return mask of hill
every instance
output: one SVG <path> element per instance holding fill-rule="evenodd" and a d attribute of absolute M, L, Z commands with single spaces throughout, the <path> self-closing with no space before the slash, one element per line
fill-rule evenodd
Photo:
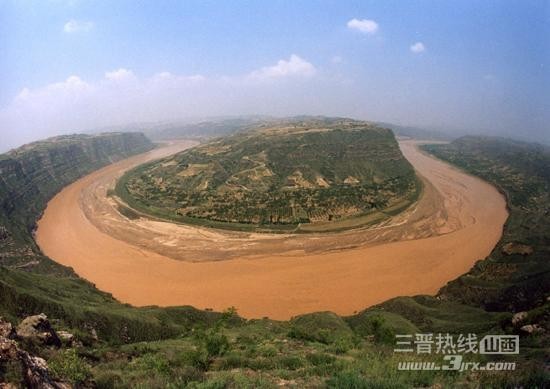
<path fill-rule="evenodd" d="M 90 164 L 102 165 L 111 159 L 117 159 L 121 150 L 129 155 L 151 147 L 142 136 L 130 137 L 139 141 L 129 148 L 128 136 L 105 136 L 97 148 L 89 146 L 90 139 L 70 140 L 74 153 L 65 153 L 50 165 L 33 164 L 34 153 L 17 156 L 3 154 L 0 159 L 19 166 L 34 166 L 33 175 L 19 174 L 7 180 L 2 173 L 0 201 L 13 207 L 9 214 L 2 210 L 4 228 L 0 234 L 0 315 L 16 326 L 25 316 L 43 312 L 48 315 L 54 329 L 72 332 L 75 341 L 64 340 L 60 347 L 18 340 L 20 349 L 46 359 L 50 377 L 81 387 L 120 388 L 143 387 L 263 387 L 394 388 L 425 387 L 546 387 L 549 378 L 546 368 L 550 316 L 548 296 L 549 214 L 548 181 L 544 174 L 550 165 L 548 154 L 538 146 L 490 138 L 462 138 L 448 145 L 426 146 L 427 150 L 499 186 L 506 195 L 511 212 L 501 240 L 490 255 L 463 276 L 449 283 L 436 297 L 426 296 L 399 297 L 345 318 L 326 312 L 303 315 L 285 323 L 268 320 L 241 320 L 232 309 L 223 314 L 201 311 L 188 307 L 161 308 L 153 307 L 136 308 L 123 304 L 44 256 L 33 245 L 32 231 L 26 221 L 36 219 L 44 207 L 48 192 L 50 197 L 62 187 L 53 178 L 76 179 L 88 169 L 73 166 L 74 156 L 88 155 Z M 436 371 L 401 372 L 396 364 L 407 359 L 441 363 L 440 355 L 423 356 L 395 354 L 395 334 L 413 334 L 418 332 L 464 334 L 520 334 L 520 355 L 496 356 L 497 360 L 518 362 L 518 370 L 510 372 L 466 371 L 462 372 Z M 28 372 L 13 360 L 4 358 L 15 340 L 5 339 L 10 325 L 0 321 L 0 383 L 9 382 L 23 386 L 22 377 Z M 40 144 L 55 156 L 67 146 L 54 140 Z M 465 359 L 483 362 L 495 360 L 492 356 L 466 354 Z M 84 152 L 84 143 L 102 157 L 102 163 Z M 10 250 L 18 246 L 29 245 L 23 252 Z M 530 188 L 527 196 L 521 196 L 522 188 Z M 14 197 L 18 190 L 27 196 Z M 47 175 L 53 179 L 33 179 Z"/>
<path fill-rule="evenodd" d="M 439 131 L 435 130 L 416 127 L 406 126 L 389 123 L 381 122 L 377 122 L 376 124 L 383 127 L 391 129 L 398 137 L 402 137 L 418 139 L 423 140 L 432 140 L 449 141 L 455 139 L 456 137 L 450 134 L 443 131 Z"/>
<path fill-rule="evenodd" d="M 418 196 L 419 186 L 412 167 L 402 155 L 391 131 L 364 122 L 342 119 L 310 118 L 303 120 L 295 119 L 288 121 L 262 123 L 248 131 L 217 139 L 187 151 L 135 169 L 124 176 L 117 186 L 117 194 L 131 206 L 142 212 L 179 221 L 223 228 L 288 230 L 307 231 L 338 229 L 365 224 L 381 213 L 395 213 L 411 204 Z"/>
<path fill-rule="evenodd" d="M 105 133 L 97 135 L 75 135 L 61 136 L 25 145 L 0 156 L 0 231 L 4 239 L 0 239 L 0 264 L 12 264 L 21 261 L 21 257 L 28 257 L 29 261 L 37 261 L 33 257 L 38 251 L 31 233 L 35 227 L 35 223 L 48 202 L 60 189 L 86 174 L 118 160 L 153 149 L 153 144 L 142 133 Z"/>
<path fill-rule="evenodd" d="M 446 286 L 443 290 L 442 295 L 465 303 L 477 305 L 492 311 L 515 311 L 532 309 L 545 303 L 550 293 L 550 234 L 550 147 L 502 138 L 471 136 L 458 139 L 447 145 L 435 145 L 425 146 L 426 150 L 443 159 L 494 184 L 506 195 L 510 214 L 500 242 L 491 254 L 488 261 L 479 262 L 471 272 Z"/>
<path fill-rule="evenodd" d="M 228 135 L 239 131 L 243 131 L 260 123 L 270 120 L 269 118 L 250 116 L 245 117 L 217 118 L 207 118 L 188 123 L 171 123 L 143 126 L 143 131 L 150 139 L 157 140 L 188 139 L 204 139 Z"/>

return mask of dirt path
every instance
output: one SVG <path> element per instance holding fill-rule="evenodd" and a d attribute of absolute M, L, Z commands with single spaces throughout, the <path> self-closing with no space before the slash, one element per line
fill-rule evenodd
<path fill-rule="evenodd" d="M 243 317 L 286 319 L 297 314 L 315 311 L 330 310 L 340 314 L 349 314 L 398 295 L 433 294 L 448 281 L 467 271 L 475 261 L 486 256 L 498 241 L 507 215 L 504 199 L 494 187 L 418 151 L 414 142 L 401 141 L 400 145 L 404 154 L 415 167 L 426 183 L 425 192 L 418 204 L 405 212 L 371 229 L 343 233 L 293 236 L 222 232 L 143 219 L 129 220 L 120 215 L 113 200 L 106 195 L 108 190 L 125 170 L 144 162 L 189 147 L 190 143 L 180 143 L 114 164 L 91 174 L 67 187 L 51 200 L 39 224 L 36 240 L 45 254 L 60 263 L 74 268 L 77 273 L 122 301 L 137 305 L 190 305 L 221 310 L 234 305 Z"/>

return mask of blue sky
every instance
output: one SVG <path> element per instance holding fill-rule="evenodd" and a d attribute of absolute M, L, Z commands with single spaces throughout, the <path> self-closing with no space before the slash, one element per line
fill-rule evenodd
<path fill-rule="evenodd" d="M 0 0 L 0 128 L 5 148 L 47 135 L 131 122 L 170 120 L 219 115 L 260 114 L 284 115 L 307 114 L 337 115 L 464 132 L 482 132 L 550 141 L 550 75 L 550 1 L 168 1 Z"/>

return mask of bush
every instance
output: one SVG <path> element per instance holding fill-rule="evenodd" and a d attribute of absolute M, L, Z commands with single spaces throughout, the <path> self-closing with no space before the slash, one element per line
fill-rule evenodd
<path fill-rule="evenodd" d="M 307 359 L 312 365 L 317 366 L 325 365 L 334 363 L 336 359 L 337 358 L 332 355 L 323 353 L 311 353 L 306 356 Z"/>
<path fill-rule="evenodd" d="M 326 344 L 330 344 L 343 339 L 351 340 L 353 333 L 349 327 L 342 318 L 331 312 L 319 312 L 317 313 L 307 314 L 296 317 L 291 320 L 291 328 L 288 335 L 293 338 L 302 340 L 319 342 Z"/>
<path fill-rule="evenodd" d="M 193 349 L 182 353 L 182 358 L 185 365 L 191 366 L 202 371 L 207 371 L 210 364 L 207 354 L 204 349 L 200 348 L 196 348 L 198 349 Z"/>
<path fill-rule="evenodd" d="M 326 381 L 327 388 L 332 389 L 367 389 L 380 388 L 379 385 L 374 384 L 358 373 L 351 371 L 346 372 L 341 372 L 332 377 Z"/>
<path fill-rule="evenodd" d="M 120 387 L 122 383 L 122 379 L 120 375 L 112 372 L 107 372 L 97 375 L 94 380 L 96 387 L 99 389 L 114 389 Z"/>
<path fill-rule="evenodd" d="M 239 368 L 246 367 L 249 360 L 240 353 L 236 352 L 230 352 L 225 355 L 224 358 L 219 361 L 219 365 L 216 365 L 221 369 L 226 370 L 235 368 Z"/>
<path fill-rule="evenodd" d="M 393 344 L 395 341 L 395 332 L 382 314 L 370 314 L 372 315 L 363 314 L 360 323 L 356 325 L 355 330 L 357 333 L 363 336 L 373 336 L 375 341 L 380 343 Z"/>
<path fill-rule="evenodd" d="M 273 357 L 277 355 L 278 353 L 278 349 L 274 346 L 270 344 L 266 344 L 268 345 L 263 345 L 258 348 L 258 352 L 261 356 L 266 357 Z"/>
<path fill-rule="evenodd" d="M 284 355 L 286 356 L 281 356 L 277 358 L 276 359 L 276 366 L 282 369 L 292 370 L 296 370 L 304 366 L 305 362 L 302 358 L 297 356 L 291 355 Z"/>
<path fill-rule="evenodd" d="M 76 385 L 85 382 L 91 375 L 90 368 L 86 362 L 81 358 L 78 355 L 75 349 L 69 349 L 60 352 L 53 357 L 49 362 L 49 368 L 53 375 L 59 379 L 66 380 Z"/>
<path fill-rule="evenodd" d="M 331 345 L 330 343 L 328 350 L 336 354 L 343 354 L 354 348 L 356 345 L 355 339 L 351 337 L 343 337 L 341 338 L 335 339 Z"/>
<path fill-rule="evenodd" d="M 163 355 L 159 354 L 148 353 L 138 358 L 134 362 L 135 366 L 140 370 L 145 371 L 152 371 L 161 375 L 169 375 L 171 370 L 171 366 Z"/>
<path fill-rule="evenodd" d="M 393 343 L 395 338 L 395 334 L 390 327 L 386 325 L 385 319 L 381 316 L 373 316 L 370 323 L 372 330 L 374 336 L 376 341 L 384 343 Z"/>
<path fill-rule="evenodd" d="M 207 333 L 204 339 L 204 344 L 207 354 L 209 358 L 220 356 L 224 354 L 228 350 L 230 346 L 228 338 L 224 334 L 213 332 Z"/>

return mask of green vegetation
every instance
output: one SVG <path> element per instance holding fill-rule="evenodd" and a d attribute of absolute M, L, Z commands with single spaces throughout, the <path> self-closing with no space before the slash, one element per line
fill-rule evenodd
<path fill-rule="evenodd" d="M 108 164 L 151 149 L 153 145 L 142 133 L 106 133 L 97 135 L 77 135 L 61 136 L 29 144 L 0 156 L 0 265 L 23 266 L 27 264 L 35 268 L 39 267 L 45 271 L 59 271 L 59 267 L 52 265 L 51 261 L 40 255 L 32 235 L 37 220 L 48 202 L 59 190 L 83 176 Z"/>
<path fill-rule="evenodd" d="M 116 193 L 130 206 L 141 212 L 177 221 L 215 227 L 245 230 L 266 230 L 325 231 L 356 227 L 378 221 L 407 207 L 417 198 L 420 186 L 410 165 L 401 154 L 392 132 L 367 123 L 341 119 L 311 119 L 304 121 L 296 121 L 258 125 L 254 129 L 216 140 L 167 158 L 141 166 L 127 173 L 117 184 Z"/>
<path fill-rule="evenodd" d="M 55 377 L 86 387 L 111 388 L 224 388 L 319 387 L 342 388 L 476 387 L 546 387 L 549 379 L 543 363 L 547 358 L 550 310 L 548 283 L 550 184 L 547 173 L 550 162 L 548 150 L 542 147 L 495 139 L 463 138 L 448 145 L 426 146 L 427 150 L 497 185 L 507 196 L 510 215 L 502 239 L 487 259 L 481 261 L 468 273 L 447 285 L 437 297 L 421 296 L 396 298 L 349 317 L 341 317 L 329 312 L 302 315 L 287 322 L 267 320 L 243 320 L 231 309 L 224 313 L 206 312 L 189 307 L 160 308 L 154 307 L 135 308 L 118 302 L 89 283 L 75 276 L 71 270 L 56 264 L 39 253 L 32 239 L 32 226 L 49 198 L 66 183 L 89 171 L 72 172 L 66 162 L 46 166 L 51 177 L 59 177 L 59 172 L 65 172 L 65 180 L 28 178 L 27 174 L 8 176 L 2 162 L 14 156 L 0 156 L 1 169 L 0 195 L 3 228 L 0 232 L 0 314 L 15 325 L 22 317 L 43 312 L 49 316 L 55 329 L 68 331 L 75 335 L 76 344 L 65 343 L 61 349 L 33 348 L 28 350 L 46 359 Z M 487 372 L 397 371 L 397 363 L 411 358 L 394 352 L 394 335 L 418 332 L 521 334 L 520 354 L 506 359 L 519 363 L 515 372 Z M 22 373 L 19 365 L 0 362 L 0 381 L 19 382 Z M 528 334 L 510 321 L 514 312 L 527 311 L 523 324 L 539 326 L 546 331 Z M 32 158 L 20 156 L 19 166 L 34 166 L 34 177 L 42 176 L 39 163 L 31 164 Z M 56 156 L 58 144 L 42 145 Z M 435 356 L 414 358 L 434 362 Z M 128 155 L 142 147 L 125 148 Z M 108 154 L 103 163 L 114 156 Z"/>
<path fill-rule="evenodd" d="M 530 309 L 544 304 L 550 293 L 550 222 L 550 148 L 526 143 L 496 138 L 466 137 L 455 141 L 449 145 L 425 146 L 426 150 L 447 161 L 496 185 L 506 195 L 510 215 L 505 226 L 502 238 L 488 258 L 477 263 L 471 271 L 450 284 L 442 290 L 442 296 L 471 305 L 479 306 L 490 311 L 516 311 Z"/>
<path fill-rule="evenodd" d="M 110 347 L 95 349 L 89 360 L 99 360 L 91 367 L 99 387 L 136 387 L 238 388 L 315 387 L 342 388 L 358 388 L 463 387 L 499 387 L 530 382 L 541 387 L 544 377 L 535 374 L 525 366 L 525 371 L 511 373 L 501 372 L 497 374 L 481 373 L 465 373 L 455 374 L 444 371 L 427 371 L 407 372 L 397 371 L 398 362 L 409 360 L 410 356 L 393 352 L 394 346 L 373 340 L 370 335 L 356 335 L 343 320 L 337 328 L 351 338 L 344 348 L 339 338 L 316 340 L 295 337 L 292 324 L 272 322 L 268 320 L 252 320 L 242 325 L 217 325 L 210 329 L 210 337 L 224 338 L 222 352 L 206 352 L 204 329 L 193 330 L 177 339 L 127 345 L 117 348 L 115 354 Z M 322 327 L 333 321 L 334 313 L 317 313 L 315 318 L 320 320 Z M 433 357 L 419 357 L 419 360 L 434 361 Z M 312 320 L 310 329 L 318 330 Z M 486 362 L 485 358 L 479 358 L 479 362 Z"/>
<path fill-rule="evenodd" d="M 60 378 L 68 379 L 71 384 L 76 385 L 80 384 L 86 381 L 91 375 L 89 366 L 77 353 L 76 349 L 67 349 L 58 353 L 50 359 L 49 368 L 54 376 Z"/>

